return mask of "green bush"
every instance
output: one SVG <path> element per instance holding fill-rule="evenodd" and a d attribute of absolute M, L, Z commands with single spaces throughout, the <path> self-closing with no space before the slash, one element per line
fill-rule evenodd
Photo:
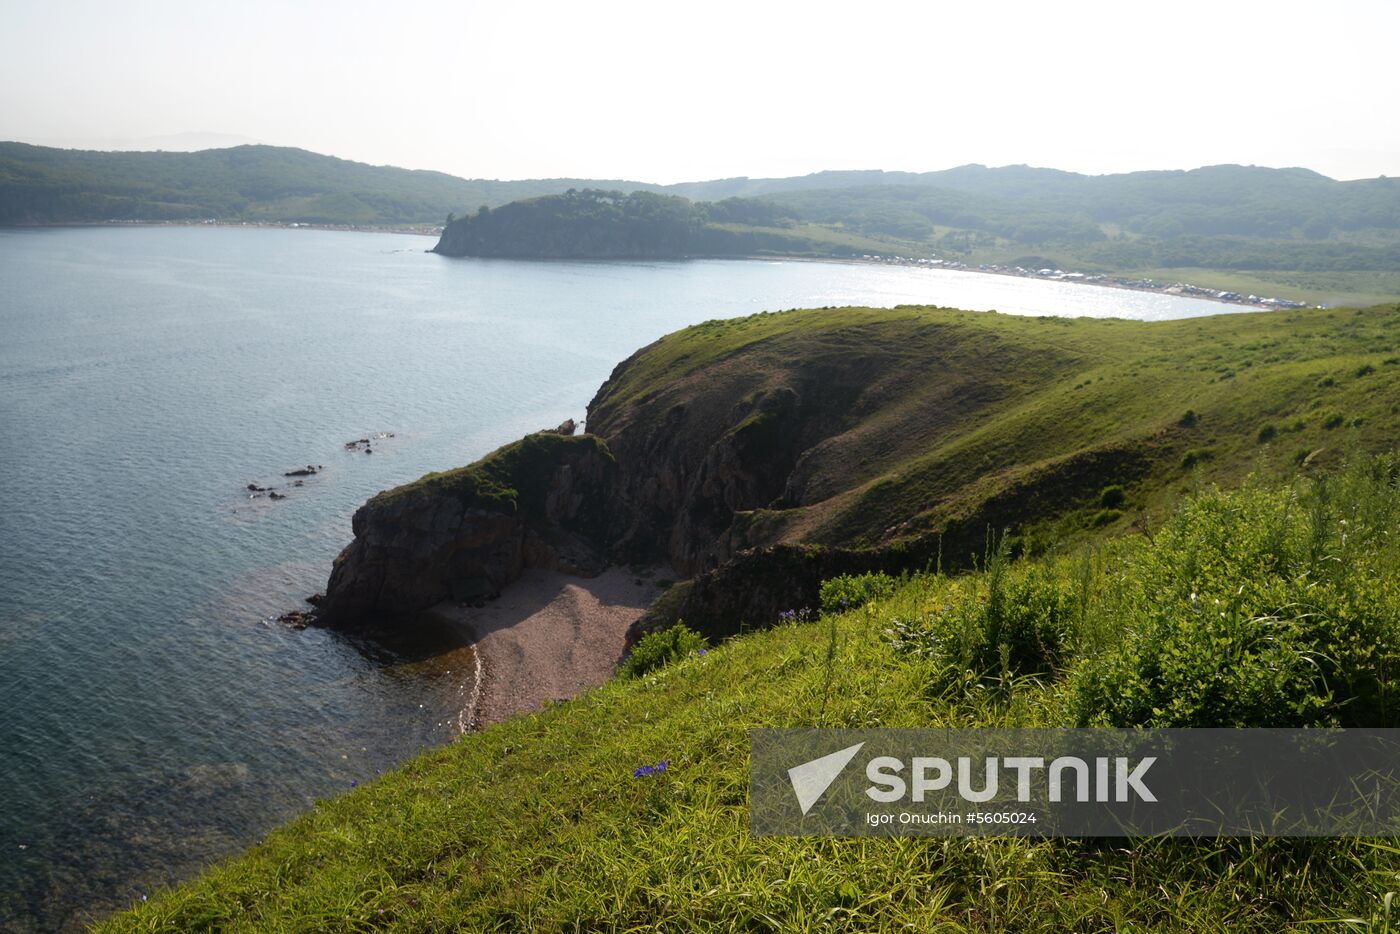
<path fill-rule="evenodd" d="M 1209 448 L 1193 448 L 1186 451 L 1182 460 L 1182 468 L 1189 469 L 1199 464 L 1214 459 L 1214 451 Z"/>
<path fill-rule="evenodd" d="M 1198 422 L 1198 415 L 1194 410 L 1188 409 L 1177 423 L 1182 427 L 1194 427 Z"/>
<path fill-rule="evenodd" d="M 1327 430 L 1333 430 L 1342 426 L 1345 421 L 1345 417 L 1339 412 L 1332 410 L 1323 414 L 1322 427 Z"/>
<path fill-rule="evenodd" d="M 1106 509 L 1119 509 L 1126 503 L 1126 493 L 1122 485 L 1114 484 L 1103 487 L 1099 496 L 1099 505 Z"/>
<path fill-rule="evenodd" d="M 1110 508 L 1105 508 L 1097 511 L 1090 519 L 1090 524 L 1092 527 L 1099 528 L 1109 525 L 1119 520 L 1123 514 L 1122 510 Z"/>
<path fill-rule="evenodd" d="M 1266 424 L 1259 429 L 1257 436 L 1258 443 L 1266 443 L 1273 440 L 1278 435 L 1278 428 L 1272 424 Z"/>
<path fill-rule="evenodd" d="M 910 619 L 894 618 L 889 634 L 896 654 L 919 656 L 934 661 L 935 687 L 943 688 L 954 683 L 1033 675 L 1051 675 L 1061 670 L 1073 645 L 1082 604 L 1074 584 L 1059 579 L 1039 565 L 1012 573 L 1003 553 L 989 564 L 986 574 L 975 584 L 976 592 L 921 617 Z"/>
<path fill-rule="evenodd" d="M 645 636 L 636 644 L 621 665 L 620 672 L 624 677 L 636 677 L 665 666 L 692 654 L 704 651 L 708 644 L 704 637 L 685 626 L 683 622 L 677 622 L 674 626 Z"/>
<path fill-rule="evenodd" d="M 896 579 L 882 572 L 857 575 L 843 575 L 823 581 L 820 588 L 820 604 L 823 612 L 836 613 L 862 606 L 872 600 L 887 597 L 895 591 L 897 584 Z"/>
<path fill-rule="evenodd" d="M 1393 533 L 1400 522 L 1400 497 L 1395 484 L 1396 461 L 1388 458 L 1293 488 L 1212 493 L 1188 501 L 1155 537 L 1154 545 L 1127 551 L 1116 618 L 1132 622 L 1119 640 L 1075 669 L 1070 693 L 1074 721 L 1082 725 L 1178 727 L 1400 726 L 1400 587 L 1400 547 Z"/>

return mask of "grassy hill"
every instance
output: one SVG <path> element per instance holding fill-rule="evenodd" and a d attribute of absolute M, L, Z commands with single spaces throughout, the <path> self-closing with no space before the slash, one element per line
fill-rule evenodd
<path fill-rule="evenodd" d="M 981 549 L 987 528 L 1013 528 L 1019 549 L 1152 525 L 1179 495 L 1200 479 L 1233 483 L 1260 466 L 1283 474 L 1302 461 L 1335 464 L 1348 444 L 1383 451 L 1400 432 L 1400 307 L 1230 315 L 1165 322 L 1021 317 L 916 307 L 788 312 L 701 324 L 665 337 L 620 365 L 589 406 L 588 429 L 606 440 L 628 481 L 635 525 L 623 539 L 647 558 L 659 552 L 697 579 L 668 595 L 654 614 L 661 623 L 679 616 L 718 634 L 813 599 L 821 576 L 879 568 L 917 569 L 937 560 L 962 566 Z M 1105 504 L 1102 491 L 1112 486 L 1122 497 Z"/>
<path fill-rule="evenodd" d="M 589 424 L 624 476 L 614 547 L 691 562 L 701 576 L 671 591 L 708 612 L 713 636 L 754 629 L 700 652 L 674 628 L 644 640 L 626 674 L 593 691 L 429 752 L 367 786 L 322 803 L 242 856 L 107 923 L 109 931 L 368 928 L 502 930 L 1303 930 L 1314 926 L 1386 931 L 1400 851 L 1396 840 L 777 839 L 747 834 L 747 729 L 782 726 L 1400 725 L 1392 671 L 1400 660 L 1400 466 L 1389 451 L 1400 427 L 1400 306 L 1371 309 L 1230 315 L 1165 323 L 1021 318 L 929 308 L 800 310 L 695 326 L 662 339 L 621 364 L 590 407 Z M 791 555 L 827 581 L 819 592 L 790 588 Z M 896 576 L 842 574 L 880 565 Z M 665 760 L 665 771 L 634 777 L 634 770 Z"/>
<path fill-rule="evenodd" d="M 663 930 L 1180 931 L 1388 930 L 1400 848 L 1395 840 L 796 839 L 751 837 L 747 830 L 747 729 L 780 726 L 953 726 L 1395 724 L 1394 683 L 1400 620 L 1397 461 L 1358 458 L 1341 474 L 1192 495 L 1156 533 L 1016 563 L 994 548 L 978 574 L 837 582 L 820 618 L 800 617 L 702 653 L 697 651 L 430 752 L 370 785 L 325 802 L 245 855 L 100 927 L 105 931 L 298 930 L 337 929 L 599 931 Z M 637 777 L 633 770 L 663 760 L 666 770 Z"/>

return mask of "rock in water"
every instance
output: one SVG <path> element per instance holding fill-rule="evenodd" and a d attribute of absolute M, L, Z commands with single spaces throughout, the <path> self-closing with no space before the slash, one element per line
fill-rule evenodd
<path fill-rule="evenodd" d="M 297 610 L 293 610 L 285 613 L 278 617 L 278 622 L 296 629 L 304 629 L 311 625 L 315 625 L 318 621 L 315 613 Z"/>

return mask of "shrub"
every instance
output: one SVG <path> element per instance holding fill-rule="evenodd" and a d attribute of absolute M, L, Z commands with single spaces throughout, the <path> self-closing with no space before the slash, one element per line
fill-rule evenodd
<path fill-rule="evenodd" d="M 1116 509 L 1121 507 L 1125 504 L 1127 497 L 1124 489 L 1121 485 L 1113 484 L 1102 488 L 1099 495 L 1099 506 L 1108 509 Z"/>
<path fill-rule="evenodd" d="M 1327 430 L 1333 430 L 1343 425 L 1345 418 L 1341 413 L 1333 410 L 1323 414 L 1322 427 Z"/>
<path fill-rule="evenodd" d="M 685 626 L 683 622 L 677 622 L 674 626 L 645 636 L 634 646 L 620 667 L 620 673 L 627 677 L 636 677 L 647 673 L 706 648 L 708 644 L 704 637 Z"/>
<path fill-rule="evenodd" d="M 1188 409 L 1181 418 L 1178 423 L 1181 427 L 1194 427 L 1198 422 L 1198 415 L 1194 410 Z"/>
<path fill-rule="evenodd" d="M 1371 364 L 1367 363 L 1359 367 L 1355 374 L 1358 379 L 1372 374 L 1375 372 L 1375 367 Z"/>
<path fill-rule="evenodd" d="M 1189 469 L 1196 465 L 1213 459 L 1215 455 L 1212 449 L 1208 448 L 1193 448 L 1186 451 L 1182 460 L 1182 468 Z"/>
<path fill-rule="evenodd" d="M 926 658 L 935 662 L 934 686 L 941 689 L 958 682 L 990 680 L 999 677 L 1055 674 L 1062 667 L 1073 644 L 1080 605 L 1074 586 L 1039 567 L 1013 574 L 1008 570 L 1004 552 L 990 564 L 984 577 L 970 584 L 976 591 L 913 620 L 896 618 L 889 632 L 895 653 Z"/>
<path fill-rule="evenodd" d="M 1091 526 L 1097 528 L 1112 524 L 1122 517 L 1123 513 L 1121 510 L 1109 508 L 1099 509 L 1091 518 L 1090 521 Z"/>
<path fill-rule="evenodd" d="M 1176 727 L 1394 726 L 1400 723 L 1400 596 L 1392 582 L 1400 567 L 1400 549 L 1392 536 L 1400 511 L 1395 459 L 1385 459 L 1298 487 L 1208 494 L 1190 500 L 1156 535 L 1154 544 L 1131 549 L 1121 571 L 1125 586 L 1115 616 L 1129 623 L 1120 639 L 1075 669 L 1069 694 L 1074 721 L 1081 725 Z"/>
<path fill-rule="evenodd" d="M 843 575 L 823 581 L 820 588 L 820 604 L 823 612 L 836 613 L 862 606 L 872 600 L 888 597 L 894 592 L 897 582 L 893 577 L 881 572 L 856 575 Z"/>
<path fill-rule="evenodd" d="M 1273 424 L 1266 424 L 1259 429 L 1256 440 L 1260 443 L 1266 443 L 1273 440 L 1278 435 L 1278 429 Z"/>

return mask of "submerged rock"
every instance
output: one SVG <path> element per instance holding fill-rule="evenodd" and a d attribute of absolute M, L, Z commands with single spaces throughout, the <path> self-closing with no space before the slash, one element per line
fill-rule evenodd
<path fill-rule="evenodd" d="M 319 465 L 306 465 L 305 467 L 286 472 L 282 475 L 285 477 L 304 477 L 314 475 L 321 469 Z"/>
<path fill-rule="evenodd" d="M 292 610 L 285 613 L 278 617 L 278 622 L 296 629 L 303 629 L 318 623 L 317 614 L 313 611 Z"/>

